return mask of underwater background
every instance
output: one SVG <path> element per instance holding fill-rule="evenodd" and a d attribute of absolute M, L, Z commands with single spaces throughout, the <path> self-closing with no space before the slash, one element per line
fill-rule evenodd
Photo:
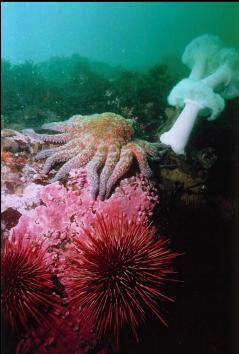
<path fill-rule="evenodd" d="M 41 134 L 43 124 L 63 121 L 76 114 L 89 115 L 96 113 L 113 112 L 133 121 L 137 137 L 154 143 L 158 141 L 160 134 L 168 129 L 178 114 L 167 102 L 167 98 L 174 85 L 189 74 L 188 69 L 181 61 L 181 56 L 187 44 L 196 37 L 206 33 L 219 36 L 226 46 L 239 50 L 239 2 L 155 2 L 107 2 L 19 2 L 3 2 L 1 6 L 1 50 L 1 124 L 4 138 L 13 131 L 32 129 Z M 139 331 L 139 343 L 135 342 L 126 330 L 122 335 L 120 354 L 142 354 L 146 352 L 153 354 L 232 354 L 238 351 L 238 277 L 237 266 L 238 250 L 239 134 L 239 97 L 227 101 L 225 109 L 215 121 L 198 120 L 190 138 L 187 159 L 169 153 L 160 163 L 152 163 L 155 182 L 159 190 L 160 205 L 154 213 L 154 221 L 163 237 L 170 238 L 173 250 L 184 254 L 175 260 L 176 277 L 183 283 L 171 283 L 166 285 L 167 293 L 171 293 L 175 302 L 161 305 L 169 327 L 165 327 L 156 319 L 151 317 Z M 20 147 L 3 140 L 2 147 L 2 164 L 26 164 L 26 160 L 13 160 Z M 16 337 L 2 325 L 2 353 L 16 353 Z M 111 354 L 113 349 L 107 347 L 107 342 L 98 344 L 84 353 Z M 7 229 L 10 215 L 4 210 L 2 217 Z M 9 229 L 17 223 L 9 225 Z"/>

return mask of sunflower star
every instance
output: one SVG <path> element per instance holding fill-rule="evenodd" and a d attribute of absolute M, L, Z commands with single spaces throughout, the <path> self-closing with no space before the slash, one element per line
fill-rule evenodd
<path fill-rule="evenodd" d="M 132 140 L 134 135 L 133 120 L 125 118 L 117 114 L 108 112 L 106 113 L 89 115 L 89 116 L 76 115 L 65 121 L 44 124 L 41 128 L 51 130 L 61 133 L 56 135 L 37 134 L 44 142 L 59 143 L 64 145 L 42 151 L 37 154 L 35 158 L 37 160 L 47 158 L 43 167 L 43 171 L 46 175 L 56 163 L 65 162 L 56 174 L 52 182 L 62 179 L 69 173 L 71 169 L 86 166 L 88 175 L 92 188 L 92 196 L 94 200 L 99 193 L 100 199 L 108 198 L 113 187 L 119 179 L 128 172 L 135 158 L 136 158 L 141 174 L 149 179 L 152 173 L 147 160 L 147 156 L 157 157 L 159 143 L 152 143 L 142 140 Z"/>

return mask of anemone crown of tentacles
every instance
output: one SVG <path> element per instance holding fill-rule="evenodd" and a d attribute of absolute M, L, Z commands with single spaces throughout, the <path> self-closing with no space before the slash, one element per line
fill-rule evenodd
<path fill-rule="evenodd" d="M 44 124 L 41 128 L 60 132 L 60 134 L 50 135 L 44 134 L 38 135 L 43 141 L 48 142 L 63 144 L 55 148 L 44 150 L 37 154 L 35 160 L 47 158 L 44 165 L 43 171 L 46 175 L 57 162 L 65 162 L 56 174 L 52 181 L 56 181 L 62 179 L 69 173 L 71 169 L 86 166 L 92 189 L 92 197 L 95 199 L 99 194 L 100 199 L 108 198 L 114 185 L 128 172 L 134 160 L 136 159 L 141 173 L 146 177 L 150 177 L 152 173 L 147 160 L 148 156 L 155 157 L 158 151 L 158 144 L 149 142 L 142 140 L 133 140 L 134 132 L 133 125 L 133 121 L 111 112 L 90 115 L 88 116 L 76 115 L 65 121 Z"/>

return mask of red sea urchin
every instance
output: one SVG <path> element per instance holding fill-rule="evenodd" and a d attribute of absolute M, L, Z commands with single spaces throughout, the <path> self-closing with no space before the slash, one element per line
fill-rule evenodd
<path fill-rule="evenodd" d="M 83 229 L 89 241 L 83 243 L 79 238 L 75 238 L 75 247 L 70 257 L 68 271 L 65 275 L 65 283 L 70 303 L 85 312 L 86 318 L 90 317 L 95 325 L 95 330 L 100 339 L 107 334 L 112 334 L 118 346 L 121 329 L 126 325 L 130 327 L 137 340 L 137 327 L 145 319 L 147 311 L 152 311 L 166 326 L 166 322 L 162 319 L 158 305 L 159 300 L 173 300 L 162 292 L 161 288 L 164 282 L 168 280 L 167 276 L 172 273 L 172 261 L 178 254 L 171 252 L 168 248 L 168 240 L 156 240 L 154 233 L 154 229 L 138 223 L 134 220 L 129 221 L 124 217 L 119 215 L 111 218 L 97 214 L 94 229 Z"/>
<path fill-rule="evenodd" d="M 54 302 L 52 292 L 53 284 L 46 266 L 43 250 L 41 249 L 42 243 L 32 239 L 26 236 L 13 234 L 11 239 L 5 240 L 1 253 L 1 264 L 2 268 L 1 279 L 2 286 L 1 303 L 4 319 L 11 329 L 18 334 L 25 330 L 29 329 L 33 325 L 40 322 L 45 319 L 45 313 Z"/>

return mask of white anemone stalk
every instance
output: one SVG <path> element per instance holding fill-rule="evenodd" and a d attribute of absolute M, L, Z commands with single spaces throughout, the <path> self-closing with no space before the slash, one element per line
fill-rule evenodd
<path fill-rule="evenodd" d="M 173 151 L 177 154 L 183 154 L 185 153 L 184 149 L 189 139 L 192 130 L 199 112 L 203 107 L 197 102 L 189 99 L 185 99 L 185 106 L 182 112 L 179 116 L 172 128 L 167 132 L 162 134 L 160 138 L 161 142 L 167 145 L 170 145 Z"/>
<path fill-rule="evenodd" d="M 212 120 L 216 118 L 225 107 L 224 100 L 220 95 L 215 93 L 212 88 L 201 81 L 198 81 L 190 79 L 183 79 L 172 90 L 168 98 L 168 102 L 172 105 L 178 107 L 184 107 L 182 111 L 171 129 L 160 136 L 160 141 L 166 145 L 170 145 L 173 151 L 177 154 L 185 154 L 185 148 L 196 120 L 199 115 L 209 115 L 208 119 Z"/>

